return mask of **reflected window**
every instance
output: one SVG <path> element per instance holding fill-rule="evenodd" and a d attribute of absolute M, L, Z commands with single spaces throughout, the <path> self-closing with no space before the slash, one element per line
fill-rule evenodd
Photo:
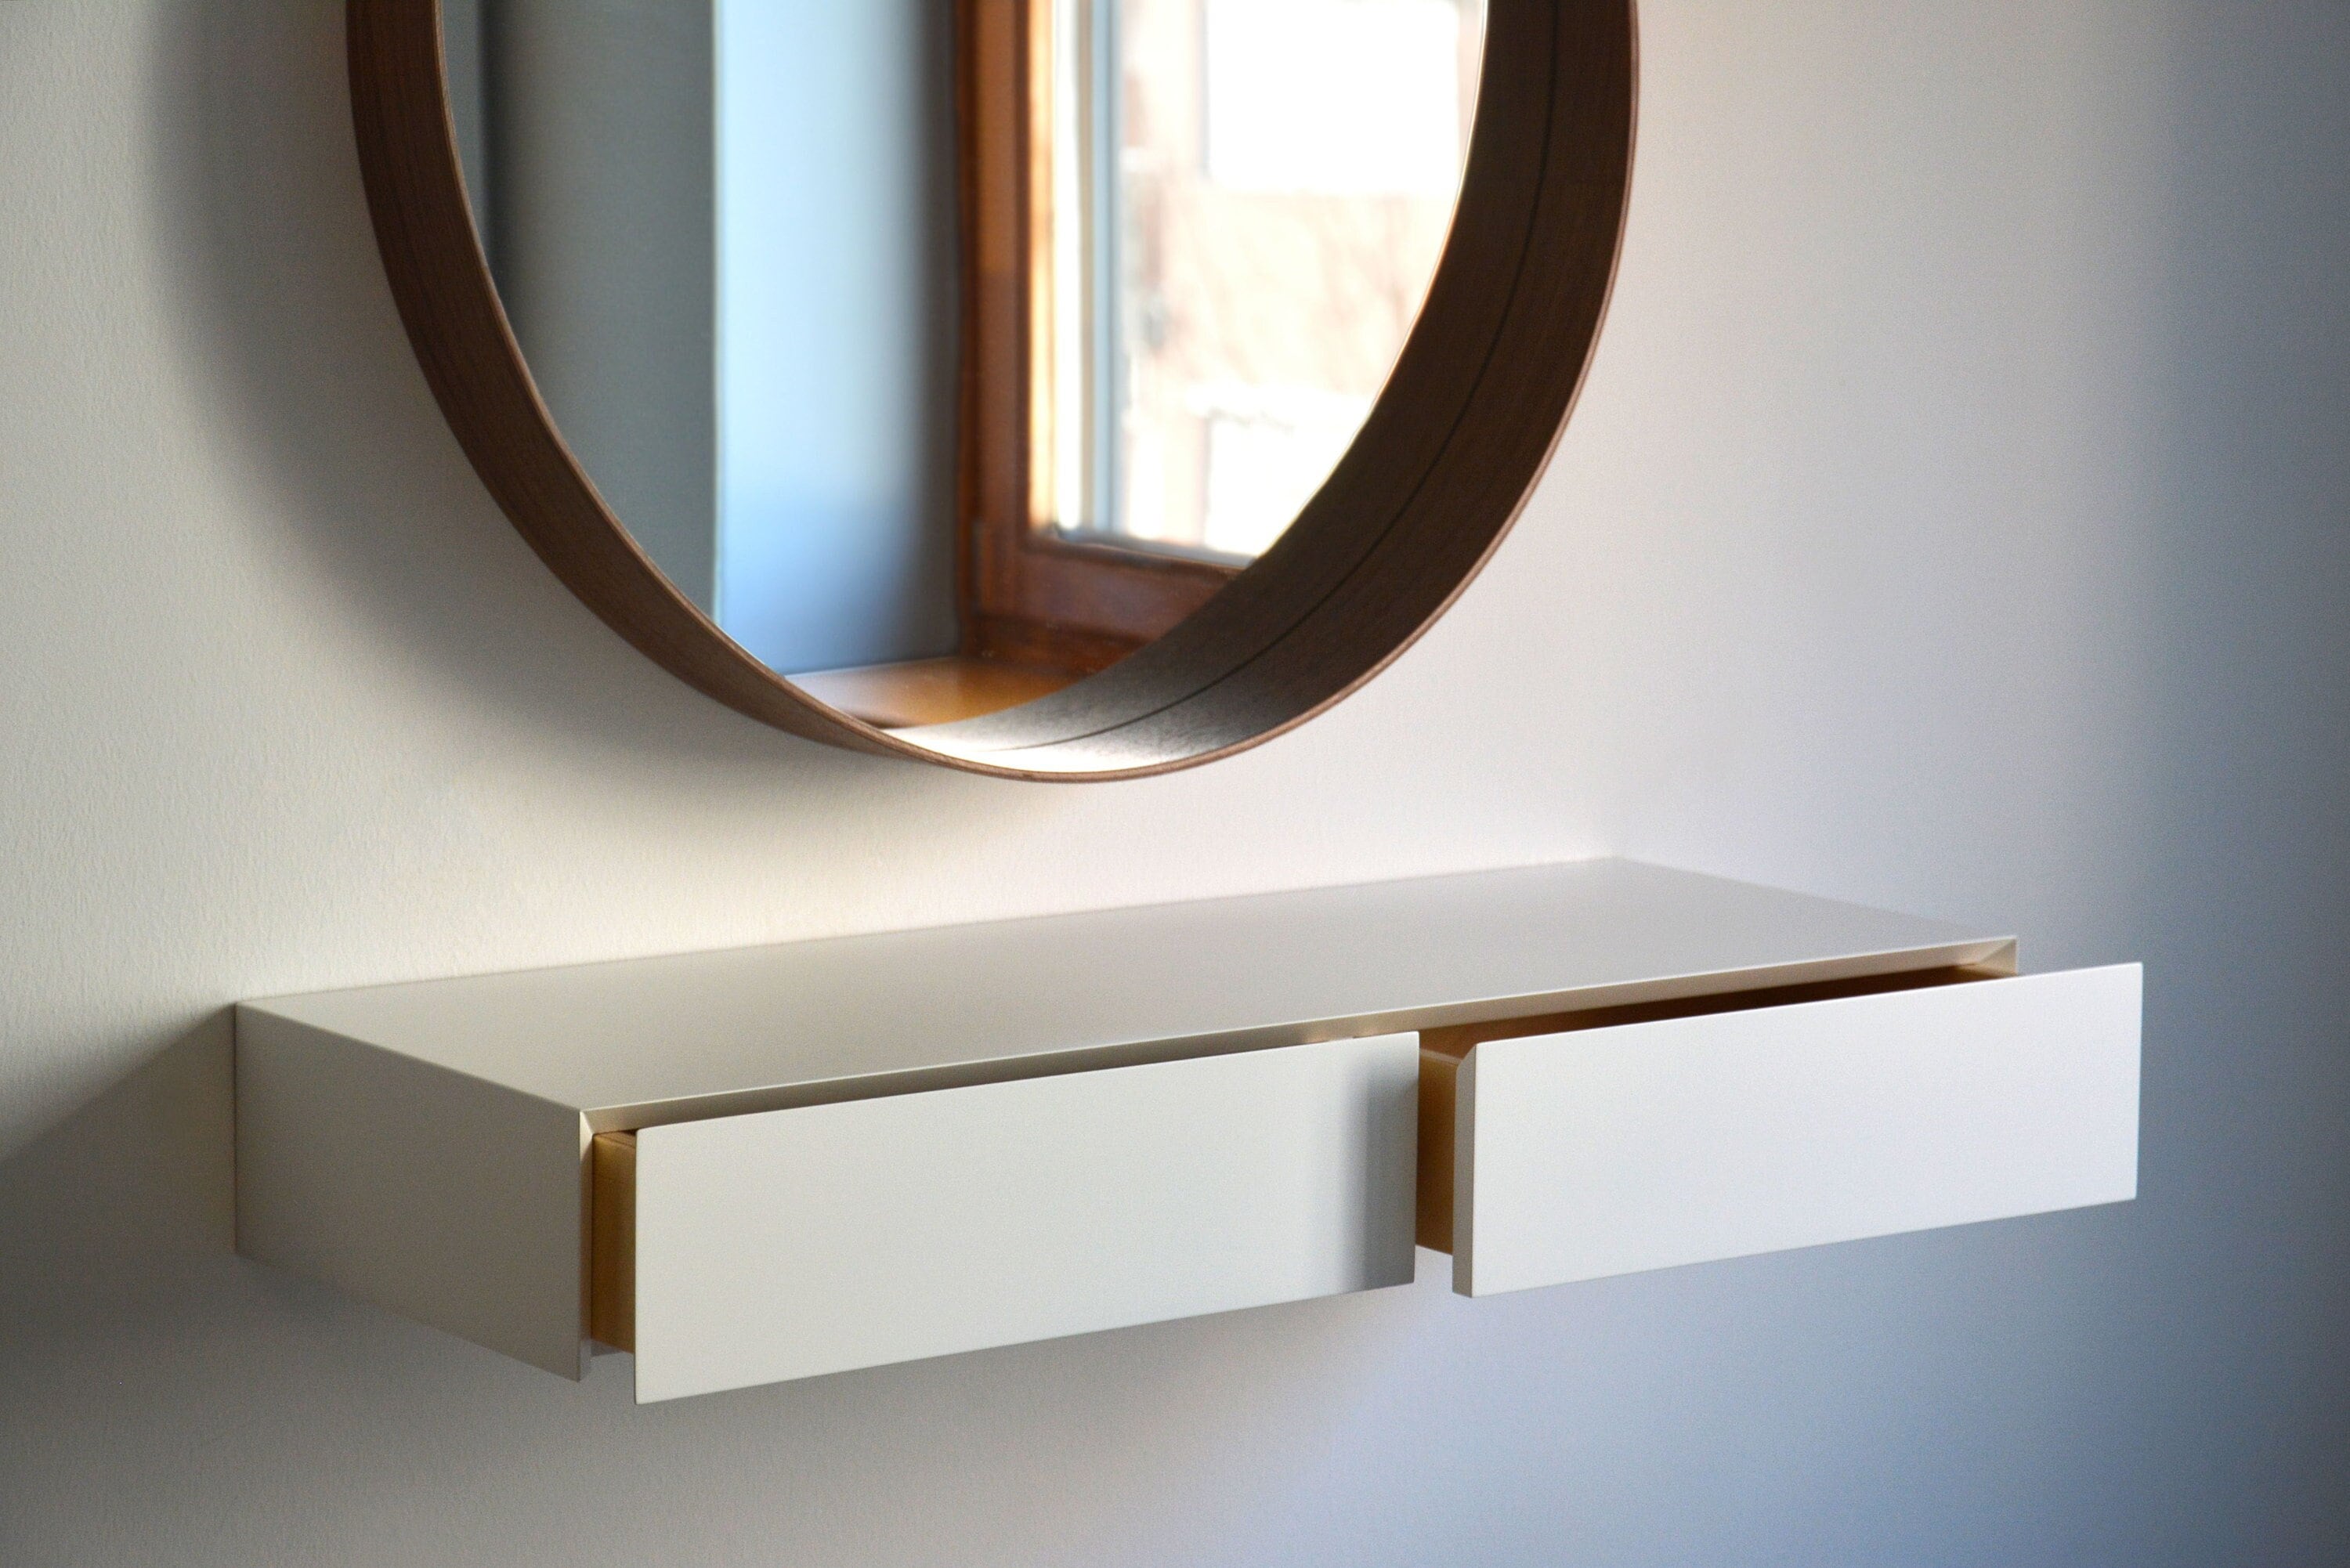
<path fill-rule="evenodd" d="M 536 384 L 597 489 L 672 584 L 755 658 L 794 677 L 889 670 L 890 701 L 825 690 L 867 716 L 983 711 L 1111 666 L 1195 615 L 1293 524 L 1359 432 L 1420 309 L 1455 207 L 1481 63 L 1484 0 L 442 0 L 453 120 L 478 230 Z"/>
<path fill-rule="evenodd" d="M 1041 0 L 1029 29 L 1027 139 L 1029 525 L 1054 537 L 1240 565 L 1267 549 L 1315 493 L 1358 431 L 1419 312 L 1451 223 L 1473 105 L 1483 21 L 1478 0 Z"/>

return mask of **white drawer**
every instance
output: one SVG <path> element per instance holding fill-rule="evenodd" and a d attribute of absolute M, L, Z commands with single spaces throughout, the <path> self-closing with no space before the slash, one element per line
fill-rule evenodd
<path fill-rule="evenodd" d="M 1399 1034 L 955 1088 L 655 1127 L 597 1139 L 591 1322 L 597 1337 L 635 1351 L 638 1398 L 650 1401 L 1085 1332 L 1409 1282 L 1412 1277 L 1418 1040 Z"/>
<path fill-rule="evenodd" d="M 2012 937 L 1624 862 L 1594 862 L 331 992 L 239 1004 L 236 1027 L 237 1250 L 552 1371 L 579 1377 L 587 1338 L 638 1349 L 639 1393 L 655 1398 L 1408 1280 L 1412 1237 L 1459 1252 L 1455 1282 L 1475 1293 L 2127 1197 L 2135 1187 L 2136 971 L 2014 981 Z"/>
<path fill-rule="evenodd" d="M 2137 1179 L 2140 969 L 2127 966 L 2019 978 L 1944 973 L 1937 983 L 1772 1006 L 1714 999 L 1700 1014 L 1482 1039 L 1469 1032 L 1430 1031 L 1423 1057 L 1420 1240 L 1453 1251 L 1456 1290 L 1474 1295 L 2134 1198 Z"/>

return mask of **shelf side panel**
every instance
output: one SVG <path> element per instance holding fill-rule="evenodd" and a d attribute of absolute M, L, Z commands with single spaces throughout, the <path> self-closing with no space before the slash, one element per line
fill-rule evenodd
<path fill-rule="evenodd" d="M 312 1279 L 547 1370 L 579 1378 L 584 1305 L 584 1121 L 577 1112 L 245 1005 L 236 1011 L 237 1248 L 242 1255 Z"/>

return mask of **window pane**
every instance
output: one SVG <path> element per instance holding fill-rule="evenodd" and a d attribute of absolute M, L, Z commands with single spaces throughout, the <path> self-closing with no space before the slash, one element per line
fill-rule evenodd
<path fill-rule="evenodd" d="M 1118 131 L 1117 159 L 1097 161 L 1090 258 L 1067 270 L 1117 295 L 1115 309 L 1092 312 L 1087 507 L 1055 506 L 1059 526 L 1162 548 L 1248 558 L 1270 545 L 1324 481 L 1361 425 L 1418 314 L 1451 219 L 1473 104 L 1482 30 L 1482 0 L 1100 0 L 1092 14 L 1091 124 Z M 1078 400 L 1063 400 L 1064 431 L 1080 418 Z"/>

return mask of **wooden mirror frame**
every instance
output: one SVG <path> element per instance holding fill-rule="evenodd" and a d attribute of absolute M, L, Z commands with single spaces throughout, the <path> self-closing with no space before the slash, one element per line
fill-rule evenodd
<path fill-rule="evenodd" d="M 1350 694 L 1396 658 L 1446 610 L 1495 550 L 1544 472 L 1592 359 L 1616 272 L 1629 192 L 1637 96 L 1636 0 L 1489 0 L 1483 70 L 1458 210 L 1422 312 L 1357 441 L 1282 539 L 1164 637 L 1078 683 L 1000 713 L 917 729 L 882 730 L 815 699 L 750 655 L 666 579 L 598 493 L 541 399 L 476 237 L 462 172 L 442 47 L 441 0 L 348 0 L 348 68 L 358 149 L 374 224 L 392 291 L 427 380 L 472 464 L 523 536 L 567 587 L 626 639 L 687 683 L 744 714 L 815 741 L 997 776 L 1047 780 L 1119 779 L 1167 773 L 1238 753 L 1298 725 Z"/>

